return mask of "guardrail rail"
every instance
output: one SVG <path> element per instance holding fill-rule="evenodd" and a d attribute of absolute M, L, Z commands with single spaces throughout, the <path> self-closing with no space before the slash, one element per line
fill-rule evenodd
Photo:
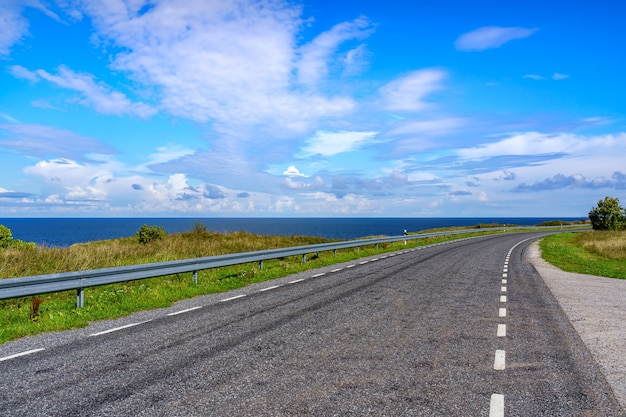
<path fill-rule="evenodd" d="M 301 255 L 304 263 L 307 254 L 332 251 L 336 254 L 337 249 L 342 249 L 372 245 L 378 248 L 378 244 L 402 241 L 417 240 L 426 238 L 493 231 L 524 229 L 540 230 L 553 229 L 576 228 L 581 226 L 528 226 L 502 227 L 438 232 L 389 237 L 364 239 L 275 249 L 173 261 L 72 272 L 68 272 L 15 278 L 0 279 L 0 299 L 15 298 L 69 290 L 77 290 L 77 307 L 82 307 L 84 303 L 84 288 L 116 283 L 171 275 L 183 273 L 192 273 L 192 280 L 197 283 L 198 271 L 241 264 L 258 262 L 259 268 L 263 268 L 263 261 L 285 257 Z"/>

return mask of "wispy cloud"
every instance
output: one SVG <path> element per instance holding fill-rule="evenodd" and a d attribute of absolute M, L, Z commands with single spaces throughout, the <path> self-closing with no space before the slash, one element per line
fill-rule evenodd
<path fill-rule="evenodd" d="M 337 25 L 328 31 L 319 35 L 310 42 L 299 49 L 298 54 L 300 58 L 297 64 L 298 78 L 301 83 L 309 85 L 314 84 L 327 75 L 329 70 L 329 64 L 333 55 L 340 45 L 349 40 L 359 40 L 369 35 L 373 29 L 367 18 L 360 17 L 351 22 L 344 22 Z M 359 48 L 348 51 L 345 62 L 347 68 L 352 70 L 358 65 L 357 61 L 360 55 Z"/>
<path fill-rule="evenodd" d="M 522 39 L 530 36 L 539 30 L 536 28 L 510 27 L 486 26 L 464 34 L 456 40 L 455 45 L 457 50 L 469 52 L 478 51 L 489 49 L 497 48 L 513 40 Z"/>
<path fill-rule="evenodd" d="M 0 57 L 9 55 L 13 45 L 21 41 L 24 37 L 28 35 L 29 24 L 27 19 L 22 16 L 23 10 L 28 7 L 37 9 L 51 18 L 56 20 L 60 20 L 58 16 L 48 8 L 39 0 L 3 0 L 0 4 Z"/>
<path fill-rule="evenodd" d="M 626 189 L 626 174 L 617 171 L 612 174 L 611 178 L 601 177 L 597 177 L 591 180 L 587 180 L 584 175 L 580 174 L 572 175 L 557 174 L 551 178 L 548 178 L 542 181 L 530 184 L 522 183 L 511 190 L 514 192 L 536 192 L 550 190 L 556 190 L 566 188 L 581 188 L 600 189 L 604 188 L 613 189 Z"/>
<path fill-rule="evenodd" d="M 14 66 L 11 71 L 15 76 L 33 81 L 43 79 L 60 87 L 81 93 L 81 97 L 74 99 L 80 104 L 93 108 L 97 111 L 105 114 L 122 115 L 133 115 L 145 118 L 152 116 L 158 111 L 153 107 L 140 102 L 133 102 L 124 94 L 118 91 L 113 90 L 110 86 L 96 81 L 94 75 L 83 73 L 77 73 L 73 71 L 65 66 L 59 66 L 57 74 L 53 74 L 41 69 L 34 71 L 30 71 L 20 66 Z"/>
<path fill-rule="evenodd" d="M 562 80 L 566 79 L 570 77 L 571 76 L 567 74 L 555 73 L 554 73 L 551 78 L 554 80 Z"/>
<path fill-rule="evenodd" d="M 527 74 L 522 77 L 525 78 L 541 81 L 542 80 L 547 80 L 548 78 L 548 77 L 536 74 Z M 557 81 L 566 79 L 570 77 L 571 76 L 567 74 L 555 73 L 549 78 L 551 79 Z"/>
<path fill-rule="evenodd" d="M 415 112 L 423 110 L 428 107 L 428 103 L 424 100 L 427 95 L 443 88 L 442 82 L 446 76 L 446 72 L 439 69 L 426 69 L 411 72 L 392 81 L 380 88 L 379 92 L 382 98 L 385 108 L 392 111 L 400 111 Z"/>
<path fill-rule="evenodd" d="M 318 155 L 325 156 L 330 156 L 345 152 L 356 150 L 366 144 L 371 142 L 378 132 L 366 132 L 344 131 L 337 132 L 317 131 L 314 136 L 307 140 L 306 145 L 302 150 L 300 157 L 305 157 Z"/>
<path fill-rule="evenodd" d="M 113 154 L 117 152 L 109 146 L 94 138 L 74 133 L 74 132 L 49 126 L 34 124 L 13 124 L 0 124 L 0 137 L 5 136 L 0 141 L 0 147 L 14 151 L 25 155 L 45 158 L 51 156 L 83 160 L 90 159 L 89 154 Z"/>

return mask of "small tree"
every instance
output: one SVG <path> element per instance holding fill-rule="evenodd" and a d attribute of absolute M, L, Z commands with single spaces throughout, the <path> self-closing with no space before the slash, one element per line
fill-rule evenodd
<path fill-rule="evenodd" d="M 589 213 L 589 217 L 591 221 L 594 230 L 623 230 L 626 225 L 626 210 L 620 206 L 618 198 L 610 197 L 606 196 L 603 200 L 599 200 L 597 206 L 592 209 Z"/>
<path fill-rule="evenodd" d="M 156 240 L 160 240 L 167 236 L 167 232 L 165 230 L 162 226 L 149 226 L 145 224 L 138 229 L 134 237 L 142 244 L 146 244 Z"/>

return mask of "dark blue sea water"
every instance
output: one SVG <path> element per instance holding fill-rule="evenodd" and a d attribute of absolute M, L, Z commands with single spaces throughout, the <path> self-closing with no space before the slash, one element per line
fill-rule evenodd
<path fill-rule="evenodd" d="M 394 236 L 401 235 L 405 228 L 409 233 L 432 228 L 456 226 L 469 226 L 481 223 L 492 223 L 524 225 L 534 225 L 549 220 L 581 220 L 581 218 L 488 218 L 483 218 L 12 218 L 0 219 L 0 223 L 11 229 L 14 238 L 43 245 L 65 247 L 76 243 L 132 236 L 144 224 L 164 227 L 168 233 L 184 232 L 192 230 L 196 222 L 203 223 L 209 231 L 224 233 L 239 231 L 245 231 L 256 234 L 269 235 L 299 235 L 318 236 L 329 238 L 348 239 L 379 235 Z"/>

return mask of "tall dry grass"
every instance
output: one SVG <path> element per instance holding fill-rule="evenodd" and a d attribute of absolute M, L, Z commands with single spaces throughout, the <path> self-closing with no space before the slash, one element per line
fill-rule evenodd
<path fill-rule="evenodd" d="M 617 260 L 626 260 L 626 231 L 595 231 L 591 232 L 581 233 L 577 238 L 577 244 L 581 247 L 595 254 L 608 259 Z"/>
<path fill-rule="evenodd" d="M 332 240 L 315 237 L 295 236 L 263 236 L 242 232 L 224 234 L 218 233 L 193 231 L 169 235 L 163 239 L 140 245 L 135 238 L 125 238 L 76 244 L 66 248 L 42 247 L 0 250 L 0 278 L 7 278 L 123 266 L 177 260 L 293 246 L 330 242 Z"/>

